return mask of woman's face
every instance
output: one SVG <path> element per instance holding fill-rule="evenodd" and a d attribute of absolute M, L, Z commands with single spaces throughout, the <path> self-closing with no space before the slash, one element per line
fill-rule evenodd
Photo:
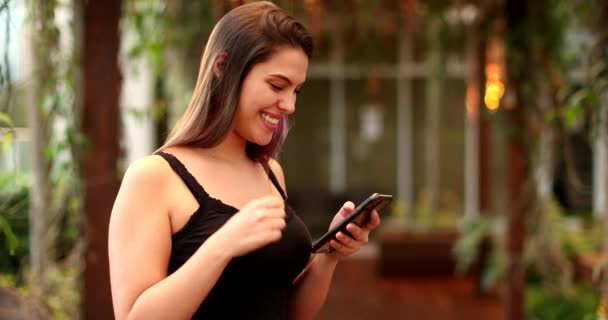
<path fill-rule="evenodd" d="M 294 112 L 297 95 L 305 79 L 308 65 L 308 58 L 302 49 L 289 47 L 281 47 L 269 59 L 253 66 L 243 81 L 236 115 L 233 130 L 236 134 L 247 141 L 260 145 L 267 145 L 271 141 L 274 131 L 279 127 L 279 119 Z"/>

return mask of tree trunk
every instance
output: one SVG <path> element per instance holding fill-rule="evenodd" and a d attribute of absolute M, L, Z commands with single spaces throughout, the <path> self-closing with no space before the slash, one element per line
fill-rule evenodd
<path fill-rule="evenodd" d="M 537 153 L 536 156 L 536 169 L 535 173 L 536 193 L 541 200 L 549 198 L 552 196 L 553 175 L 553 144 L 554 136 L 553 129 L 548 125 L 543 128 L 538 140 L 538 144 L 535 149 Z M 540 117 L 542 118 L 544 114 L 550 110 L 551 106 L 551 100 L 549 89 L 546 84 L 541 87 L 538 102 L 541 113 Z M 543 121 L 542 119 L 536 121 Z"/>
<path fill-rule="evenodd" d="M 84 305 L 83 318 L 88 319 L 113 319 L 113 312 L 110 289 L 107 244 L 107 234 L 110 215 L 119 186 L 117 171 L 117 162 L 119 155 L 119 112 L 118 103 L 119 99 L 120 77 L 118 66 L 119 32 L 119 21 L 121 13 L 121 0 L 109 0 L 107 1 L 86 1 L 84 7 L 84 61 L 83 65 L 84 99 L 83 132 L 89 138 L 90 146 L 81 166 L 85 187 L 84 207 L 85 221 L 85 233 L 87 240 L 84 275 Z"/>
<path fill-rule="evenodd" d="M 511 39 L 517 40 L 512 42 L 507 51 L 507 59 L 506 64 L 509 69 L 508 84 L 513 90 L 514 105 L 508 106 L 507 117 L 507 129 L 510 134 L 507 141 L 508 159 L 507 163 L 509 200 L 507 231 L 507 237 L 506 304 L 506 320 L 524 320 L 525 265 L 523 254 L 526 229 L 525 221 L 526 203 L 524 187 L 527 173 L 525 157 L 524 142 L 526 135 L 526 124 L 525 120 L 526 110 L 529 106 L 524 105 L 520 87 L 524 79 L 522 74 L 508 64 L 516 62 L 510 59 L 516 54 L 526 54 L 528 49 L 526 39 L 516 39 L 514 35 Z M 521 31 L 528 14 L 526 1 L 518 0 L 508 0 L 506 6 L 507 24 L 506 28 L 507 32 L 514 32 Z M 519 66 L 523 71 L 532 69 Z"/>
<path fill-rule="evenodd" d="M 522 143 L 515 138 L 511 136 L 508 146 L 508 167 L 509 213 L 507 231 L 507 267 L 506 320 L 524 320 L 524 315 L 525 267 L 523 253 L 525 238 L 525 217 L 524 192 L 525 170 L 524 154 Z M 517 115 L 512 114 L 511 124 L 521 121 Z M 521 109 L 514 112 L 522 113 Z M 512 127 L 520 127 L 516 125 Z"/>
<path fill-rule="evenodd" d="M 601 119 L 599 123 L 601 129 L 600 131 L 602 136 L 597 139 L 602 141 L 601 145 L 596 145 L 597 148 L 602 151 L 604 158 L 603 160 L 605 164 L 603 173 L 597 173 L 594 177 L 603 181 L 603 190 L 596 190 L 596 192 L 602 192 L 604 199 L 603 208 L 599 208 L 604 212 L 601 215 L 604 222 L 604 240 L 603 247 L 605 260 L 608 256 L 608 169 L 606 168 L 608 161 L 608 135 L 608 110 L 608 93 L 604 92 L 600 101 L 600 106 L 599 110 Z M 602 299 L 604 308 L 608 307 L 608 277 L 604 271 L 602 282 Z M 596 152 L 600 152 L 597 149 Z"/>
<path fill-rule="evenodd" d="M 184 112 L 188 106 L 196 74 L 198 73 L 193 72 L 192 65 L 188 55 L 188 45 L 170 42 L 165 51 L 164 58 L 166 72 L 166 80 L 164 84 L 166 88 L 169 99 L 168 112 L 168 127 L 172 128 Z M 187 30 L 180 30 L 184 27 L 183 22 L 186 17 L 187 10 L 191 10 L 191 3 L 181 0 L 168 1 L 166 9 L 167 18 L 177 34 L 187 32 Z M 200 61 L 195 61 L 197 66 Z"/>
<path fill-rule="evenodd" d="M 48 210 L 51 206 L 51 184 L 49 176 L 50 165 L 46 158 L 46 150 L 49 140 L 49 126 L 48 117 L 43 110 L 42 102 L 47 89 L 48 77 L 51 73 L 52 67 L 48 58 L 44 53 L 49 49 L 46 37 L 48 33 L 46 21 L 52 18 L 54 8 L 49 8 L 47 1 L 39 0 L 29 0 L 27 4 L 31 17 L 27 24 L 28 36 L 28 48 L 25 59 L 30 61 L 30 70 L 25 72 L 32 78 L 30 82 L 31 87 L 26 97 L 26 104 L 28 116 L 28 124 L 31 134 L 31 162 L 33 179 L 30 191 L 30 210 L 29 214 L 30 230 L 30 260 L 31 274 L 30 289 L 33 297 L 39 304 L 43 301 L 47 286 L 46 275 L 50 258 L 48 254 L 49 244 L 47 240 L 47 231 L 49 216 Z"/>
<path fill-rule="evenodd" d="M 561 215 L 557 206 L 552 190 L 554 179 L 554 130 L 549 124 L 542 128 L 535 149 L 535 169 L 534 176 L 536 200 L 538 209 L 536 213 L 537 221 L 534 231 L 532 245 L 536 246 L 536 259 L 535 263 L 540 273 L 549 285 L 563 292 L 570 292 L 573 273 L 573 267 L 563 251 L 560 236 L 560 227 Z M 539 85 L 538 105 L 540 112 L 538 121 L 544 121 L 544 117 L 552 108 L 553 101 L 548 83 L 543 83 Z M 543 69 L 545 73 L 549 74 L 551 70 Z"/>
<path fill-rule="evenodd" d="M 598 111 L 597 130 L 594 141 L 593 178 L 593 212 L 595 217 L 599 217 L 607 211 L 608 201 L 608 179 L 604 178 L 608 175 L 608 119 L 608 98 L 605 93 L 603 99 L 600 99 L 600 104 Z"/>

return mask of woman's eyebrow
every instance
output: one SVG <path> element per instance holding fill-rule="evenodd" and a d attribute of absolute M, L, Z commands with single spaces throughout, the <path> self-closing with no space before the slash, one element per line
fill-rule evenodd
<path fill-rule="evenodd" d="M 279 74 L 271 74 L 270 77 L 272 77 L 280 79 L 286 82 L 287 82 L 288 85 L 292 85 L 293 83 L 289 78 L 283 75 Z M 303 87 L 301 86 L 305 83 L 302 83 L 297 86 L 299 87 Z"/>
<path fill-rule="evenodd" d="M 290 79 L 283 75 L 279 74 L 271 74 L 270 77 L 278 78 L 286 82 L 290 85 L 292 84 L 292 81 Z"/>

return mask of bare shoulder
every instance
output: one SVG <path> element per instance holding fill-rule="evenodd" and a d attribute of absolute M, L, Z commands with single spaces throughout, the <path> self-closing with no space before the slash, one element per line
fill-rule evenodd
<path fill-rule="evenodd" d="M 146 209 L 147 204 L 151 204 L 159 208 L 167 208 L 168 204 L 165 200 L 166 193 L 170 179 L 171 169 L 167 162 L 159 156 L 155 155 L 149 155 L 141 158 L 130 164 L 123 177 L 113 210 L 113 216 L 120 212 L 127 213 L 132 216 L 135 212 L 142 212 L 145 210 L 132 210 L 135 209 Z M 129 210 L 120 210 L 127 208 Z"/>
<path fill-rule="evenodd" d="M 139 185 L 147 185 L 152 184 L 158 186 L 167 182 L 167 181 L 170 176 L 171 170 L 167 162 L 162 157 L 155 155 L 149 155 L 139 159 L 130 164 L 123 178 L 123 183 L 131 183 Z"/>
<path fill-rule="evenodd" d="M 282 188 L 286 193 L 285 178 L 284 173 L 282 168 L 278 161 L 274 159 L 270 159 L 268 163 L 270 168 L 277 178 Z"/>

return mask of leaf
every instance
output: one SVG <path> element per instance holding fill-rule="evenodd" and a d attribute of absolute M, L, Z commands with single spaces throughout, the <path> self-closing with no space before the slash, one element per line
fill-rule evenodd
<path fill-rule="evenodd" d="M 587 88 L 581 88 L 572 94 L 572 96 L 568 99 L 568 103 L 572 105 L 576 105 L 581 104 L 581 103 L 587 96 L 588 95 Z"/>
<path fill-rule="evenodd" d="M 9 132 L 5 132 L 2 137 L 2 153 L 7 153 L 13 138 L 13 132 L 11 131 L 7 131 Z"/>
<path fill-rule="evenodd" d="M 599 96 L 597 90 L 596 91 L 593 87 L 589 87 L 591 88 L 588 88 L 588 93 L 586 99 L 586 101 L 593 107 L 591 108 L 595 108 L 599 106 Z"/>
<path fill-rule="evenodd" d="M 14 125 L 10 117 L 6 113 L 0 112 L 0 122 L 6 123 L 5 124 L 9 127 L 14 127 Z"/>
<path fill-rule="evenodd" d="M 562 116 L 564 120 L 565 124 L 568 128 L 573 128 L 583 113 L 583 107 L 579 104 L 569 104 L 564 110 Z"/>
<path fill-rule="evenodd" d="M 40 109 L 45 116 L 46 116 L 50 115 L 52 111 L 56 104 L 55 103 L 55 99 L 54 97 L 50 95 L 45 95 L 40 106 Z"/>
<path fill-rule="evenodd" d="M 7 220 L 2 216 L 0 216 L 0 229 L 5 235 L 6 236 L 8 249 L 11 255 L 13 255 L 19 244 L 17 238 L 9 224 Z"/>

